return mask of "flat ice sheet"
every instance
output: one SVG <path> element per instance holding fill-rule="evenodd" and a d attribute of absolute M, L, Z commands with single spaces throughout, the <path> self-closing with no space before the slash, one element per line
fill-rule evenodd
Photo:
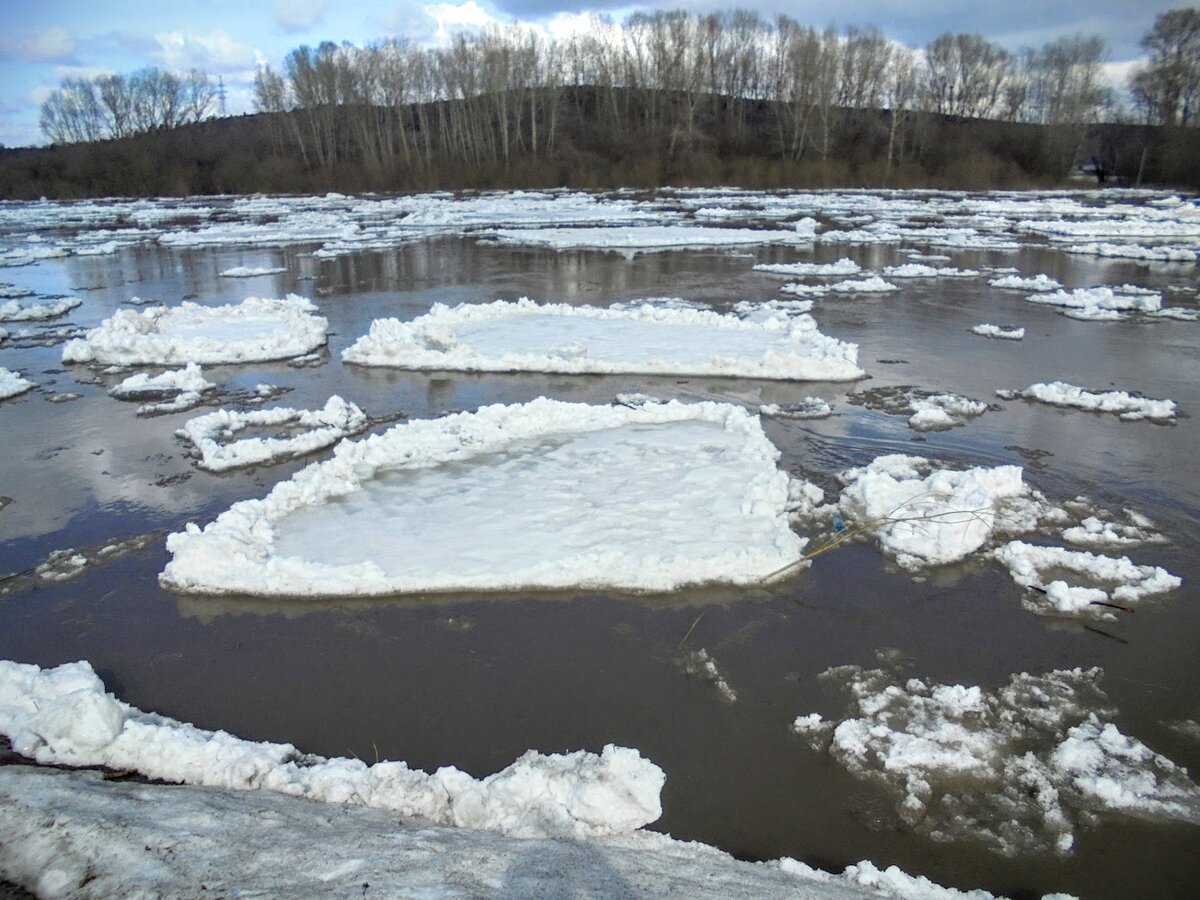
<path fill-rule="evenodd" d="M 775 464 L 778 453 L 765 437 L 758 419 L 739 407 L 716 403 L 649 403 L 635 409 L 559 402 L 542 398 L 523 405 L 485 407 L 477 412 L 397 425 L 384 434 L 339 445 L 331 460 L 307 467 L 261 500 L 241 501 L 202 530 L 194 524 L 167 539 L 173 557 L 160 579 L 170 589 L 195 592 L 238 592 L 280 596 L 376 595 L 421 591 L 599 588 L 666 590 L 704 582 L 753 583 L 798 560 L 805 542 L 790 530 L 786 513 L 788 478 Z"/>
<path fill-rule="evenodd" d="M 499 229 L 487 232 L 487 236 L 502 243 L 549 247 L 557 250 L 578 249 L 599 249 L 639 253 L 701 248 L 752 245 L 809 243 L 812 239 L 811 233 L 785 230 L 746 229 L 673 225 L 635 225 L 616 228 L 602 227 Z"/>
<path fill-rule="evenodd" d="M 125 365 L 159 365 L 236 363 L 289 358 L 310 352 L 325 344 L 327 320 L 312 314 L 317 308 L 309 301 L 295 294 L 282 299 L 247 298 L 241 304 L 211 307 L 185 302 L 174 308 L 159 307 L 138 311 L 120 309 L 81 339 L 71 340 L 63 349 L 63 361 Z"/>
<path fill-rule="evenodd" d="M 753 322 L 709 311 L 667 308 L 651 304 L 615 309 L 550 304 L 540 305 L 524 298 L 514 303 L 466 304 L 452 308 L 436 303 L 429 313 L 410 322 L 388 319 L 374 320 L 369 333 L 342 353 L 346 363 L 419 369 L 479 371 L 531 371 L 577 373 L 647 373 L 728 376 L 796 380 L 848 381 L 863 376 L 857 365 L 857 346 L 820 334 L 812 317 L 779 315 Z"/>

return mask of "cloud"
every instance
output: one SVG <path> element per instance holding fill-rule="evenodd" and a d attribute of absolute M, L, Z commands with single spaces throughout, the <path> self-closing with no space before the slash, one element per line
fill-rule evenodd
<path fill-rule="evenodd" d="M 325 0 L 276 0 L 274 7 L 274 13 L 277 24 L 285 31 L 290 32 L 304 31 L 319 22 L 324 14 L 327 5 Z"/>
<path fill-rule="evenodd" d="M 153 53 L 154 57 L 168 69 L 180 71 L 196 68 L 211 74 L 253 68 L 258 60 L 258 56 L 253 48 L 237 42 L 224 31 L 217 29 L 206 35 L 187 33 L 176 31 L 154 35 L 159 49 Z"/>
<path fill-rule="evenodd" d="M 16 59 L 31 62 L 67 62 L 73 59 L 76 47 L 74 40 L 66 29 L 56 26 L 39 31 L 0 38 L 0 57 Z"/>

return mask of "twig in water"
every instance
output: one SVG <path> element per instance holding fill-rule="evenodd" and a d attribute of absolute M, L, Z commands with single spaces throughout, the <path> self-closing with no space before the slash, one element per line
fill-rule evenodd
<path fill-rule="evenodd" d="M 675 653 L 678 654 L 683 648 L 687 641 L 695 630 L 706 611 L 706 610 L 700 613 L 693 622 L 684 636 L 677 646 Z"/>

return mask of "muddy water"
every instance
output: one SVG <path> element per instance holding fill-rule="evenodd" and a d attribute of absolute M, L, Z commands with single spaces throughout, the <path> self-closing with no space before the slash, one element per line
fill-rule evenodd
<path fill-rule="evenodd" d="M 206 369 L 209 378 L 237 391 L 265 383 L 288 389 L 280 403 L 313 408 L 337 392 L 373 415 L 422 417 L 537 396 L 607 403 L 620 392 L 786 405 L 812 393 L 833 402 L 836 415 L 823 421 L 765 421 L 786 468 L 831 488 L 836 472 L 886 452 L 911 452 L 968 464 L 1025 464 L 1027 479 L 1054 500 L 1085 493 L 1107 508 L 1132 507 L 1156 519 L 1172 542 L 1131 553 L 1183 577 L 1184 586 L 1112 624 L 1089 625 L 1032 616 L 1006 573 L 983 563 L 954 566 L 914 580 L 865 543 L 826 554 L 798 578 L 770 588 L 692 590 L 666 596 L 579 594 L 407 597 L 384 601 L 323 603 L 175 597 L 156 584 L 167 556 L 161 538 L 58 584 L 24 577 L 0 584 L 0 657 L 48 665 L 86 657 L 116 694 L 136 706 L 254 739 L 284 740 L 320 754 L 403 759 L 424 769 L 452 763 L 479 776 L 502 768 L 529 747 L 549 752 L 621 744 L 638 748 L 668 773 L 660 829 L 756 860 L 789 855 L 831 869 L 867 858 L 948 884 L 1022 896 L 1065 890 L 1085 897 L 1192 896 L 1200 874 L 1200 828 L 1113 818 L 1081 833 L 1073 856 L 1004 858 L 968 843 L 936 843 L 903 830 L 888 795 L 806 748 L 787 728 L 798 713 L 841 714 L 843 701 L 816 677 L 830 665 L 874 665 L 879 650 L 898 650 L 912 673 L 932 681 L 995 686 L 1017 671 L 1101 665 L 1120 728 L 1194 772 L 1200 771 L 1200 743 L 1167 727 L 1200 716 L 1200 579 L 1198 418 L 1165 427 L 1015 401 L 952 431 L 917 435 L 901 417 L 846 401 L 851 392 L 890 386 L 952 391 L 992 402 L 994 389 L 1060 379 L 1100 390 L 1112 386 L 1176 400 L 1187 414 L 1200 413 L 1200 324 L 1081 323 L 975 280 L 906 280 L 899 295 L 818 300 L 814 312 L 824 332 L 858 343 L 869 381 L 835 385 L 634 376 L 466 375 L 343 367 L 339 353 L 382 315 L 412 318 L 433 304 L 527 296 L 587 305 L 669 294 L 716 305 L 774 297 L 783 279 L 753 274 L 746 254 L 674 253 L 637 257 L 490 247 L 457 238 L 321 262 L 292 251 L 130 249 L 114 257 L 55 260 L 0 275 L 43 292 L 74 292 L 85 300 L 69 321 L 93 326 L 132 296 L 217 303 L 295 291 L 318 301 L 334 332 L 328 355 L 313 368 L 276 363 Z M 13 499 L 0 513 L 0 571 L 28 571 L 51 553 L 208 521 L 238 499 L 260 496 L 313 458 L 224 475 L 199 472 L 173 432 L 195 411 L 143 419 L 104 392 L 121 377 L 60 365 L 60 347 L 6 348 L 0 365 L 22 371 L 43 389 L 0 405 L 0 494 Z M 1028 248 L 1016 253 L 956 253 L 953 266 L 1011 265 L 1076 285 L 1131 282 L 1157 288 L 1194 282 L 1195 269 L 1108 263 Z M 685 674 L 676 651 L 689 629 L 688 648 L 706 648 L 739 698 L 730 704 L 711 684 Z M 871 268 L 906 261 L 896 248 L 819 246 L 811 258 L 827 262 L 846 254 Z M 1025 325 L 1023 342 L 983 340 L 968 330 L 981 321 Z M 288 267 L 288 274 L 251 279 L 218 278 L 234 265 Z M 791 261 L 795 251 L 762 250 L 758 260 Z M 47 403 L 52 392 L 81 394 L 75 401 Z M 1195 302 L 1194 295 L 1168 294 L 1167 303 Z"/>

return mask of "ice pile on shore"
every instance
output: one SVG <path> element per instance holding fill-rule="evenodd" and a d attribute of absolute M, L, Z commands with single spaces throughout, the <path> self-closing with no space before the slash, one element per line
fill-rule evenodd
<path fill-rule="evenodd" d="M 1023 390 L 1000 389 L 995 392 L 1004 400 L 1022 399 L 1033 400 L 1052 405 L 1090 411 L 1111 413 L 1126 421 L 1150 420 L 1159 423 L 1173 421 L 1177 414 L 1177 404 L 1170 399 L 1155 399 L 1136 396 L 1124 391 L 1093 392 L 1064 382 L 1036 383 Z"/>
<path fill-rule="evenodd" d="M 368 420 L 359 407 L 334 394 L 321 410 L 304 410 L 282 407 L 245 412 L 223 409 L 190 419 L 177 433 L 188 440 L 201 453 L 200 468 L 216 472 L 247 466 L 273 463 L 295 458 L 329 446 L 368 427 Z M 287 436 L 235 438 L 238 433 L 253 428 L 285 429 Z"/>
<path fill-rule="evenodd" d="M 435 370 L 685 374 L 803 380 L 851 381 L 863 374 L 856 364 L 858 347 L 821 334 L 812 317 L 777 314 L 753 322 L 711 311 L 671 307 L 661 303 L 645 303 L 614 309 L 538 303 L 523 298 L 516 302 L 497 301 L 490 304 L 434 305 L 429 313 L 406 323 L 393 318 L 374 320 L 368 334 L 342 353 L 345 361 L 353 364 Z"/>
<path fill-rule="evenodd" d="M 788 477 L 775 466 L 778 453 L 763 434 L 759 420 L 740 407 L 708 402 L 602 407 L 541 399 L 515 406 L 496 405 L 439 419 L 403 423 L 380 435 L 338 445 L 331 460 L 311 465 L 275 487 L 264 499 L 241 501 L 204 528 L 193 525 L 167 539 L 173 557 L 160 578 L 164 586 L 178 591 L 282 596 L 375 595 L 417 591 L 609 588 L 662 591 L 705 582 L 752 584 L 799 560 L 805 542 L 791 531 L 787 519 Z"/>
<path fill-rule="evenodd" d="M 480 780 L 449 766 L 430 774 L 410 769 L 405 762 L 384 761 L 371 766 L 357 759 L 320 757 L 300 753 L 292 744 L 256 743 L 138 710 L 112 697 L 86 661 L 43 670 L 35 666 L 0 660 L 0 732 L 10 737 L 14 751 L 44 764 L 104 766 L 166 780 L 240 790 L 269 790 L 300 797 L 386 809 L 431 823 L 483 829 L 521 837 L 584 837 L 633 831 L 661 815 L 659 795 L 666 776 L 635 750 L 608 745 L 600 755 L 584 752 L 544 755 L 531 750 L 501 772 Z"/>
<path fill-rule="evenodd" d="M 1064 855 L 1074 848 L 1077 829 L 1106 814 L 1123 814 L 1154 820 L 1200 823 L 1200 791 L 1185 771 L 1105 720 L 1113 715 L 1098 684 L 1102 674 L 1098 669 L 1055 670 L 1044 675 L 1017 674 L 994 692 L 975 686 L 937 684 L 876 669 L 844 666 L 827 670 L 821 678 L 844 686 L 852 699 L 848 717 L 831 723 L 816 714 L 798 717 L 792 728 L 819 749 L 824 748 L 854 775 L 880 783 L 895 795 L 897 815 L 911 828 L 936 840 L 978 839 L 1002 854 L 1054 851 Z"/>
<path fill-rule="evenodd" d="M 119 310 L 82 338 L 70 341 L 63 349 L 63 362 L 127 365 L 161 365 L 239 363 L 287 358 L 306 354 L 325 344 L 327 321 L 313 314 L 317 308 L 309 301 L 294 294 L 282 299 L 247 298 L 241 304 L 211 307 L 185 302 L 176 308 L 158 307 L 141 311 Z"/>

